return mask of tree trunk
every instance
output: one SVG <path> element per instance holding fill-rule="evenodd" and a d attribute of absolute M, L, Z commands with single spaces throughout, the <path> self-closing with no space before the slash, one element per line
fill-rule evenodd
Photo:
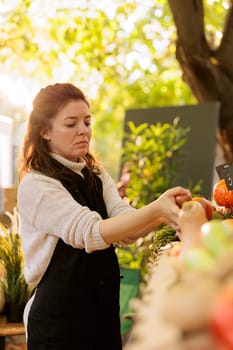
<path fill-rule="evenodd" d="M 213 43 L 207 40 L 204 27 L 204 9 L 202 0 L 168 0 L 170 8 L 172 12 L 177 30 L 177 45 L 176 56 L 183 72 L 183 78 L 188 85 L 199 102 L 219 101 L 221 105 L 219 123 L 219 129 L 217 135 L 217 139 L 223 150 L 226 161 L 233 162 L 233 64 L 232 60 L 233 54 L 233 0 L 231 0 L 231 4 L 227 14 L 221 42 L 218 47 L 214 47 Z"/>

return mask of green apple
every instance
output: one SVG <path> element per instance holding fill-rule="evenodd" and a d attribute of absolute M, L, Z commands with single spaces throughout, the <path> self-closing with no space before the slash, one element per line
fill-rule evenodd
<path fill-rule="evenodd" d="M 202 248 L 193 248 L 186 252 L 182 259 L 185 267 L 192 270 L 203 271 L 207 271 L 212 270 L 215 266 L 215 259 L 208 252 L 208 251 Z"/>
<path fill-rule="evenodd" d="M 231 231 L 230 227 L 227 227 L 227 225 L 224 225 L 222 220 L 212 220 L 203 224 L 201 228 L 201 240 L 205 248 L 212 254 L 217 257 L 218 256 L 223 254 L 229 250 L 229 249 L 233 249 L 233 243 Z"/>

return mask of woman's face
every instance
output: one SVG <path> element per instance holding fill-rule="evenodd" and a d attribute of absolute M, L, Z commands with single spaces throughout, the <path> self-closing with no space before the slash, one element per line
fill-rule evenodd
<path fill-rule="evenodd" d="M 92 133 L 91 126 L 91 117 L 88 105 L 82 100 L 74 100 L 67 103 L 58 113 L 51 121 L 51 128 L 42 133 L 41 134 L 44 139 L 48 140 L 48 144 L 51 152 L 55 153 L 62 156 L 67 159 L 73 161 L 77 161 L 81 157 L 86 155 L 89 149 L 89 145 L 91 138 Z"/>

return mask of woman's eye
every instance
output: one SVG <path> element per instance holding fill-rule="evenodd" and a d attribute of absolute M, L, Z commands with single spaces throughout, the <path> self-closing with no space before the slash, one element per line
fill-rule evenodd
<path fill-rule="evenodd" d="M 91 126 L 91 122 L 86 122 L 85 125 L 87 126 Z"/>
<path fill-rule="evenodd" d="M 75 124 L 73 123 L 71 124 L 67 124 L 66 127 L 71 128 L 75 126 Z"/>

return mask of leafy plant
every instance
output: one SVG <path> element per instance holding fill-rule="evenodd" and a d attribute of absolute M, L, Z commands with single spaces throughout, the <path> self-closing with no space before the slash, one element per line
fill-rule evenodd
<path fill-rule="evenodd" d="M 167 225 L 163 224 L 165 225 L 161 225 L 158 229 L 156 229 L 152 239 L 152 242 L 150 246 L 150 250 L 151 254 L 150 254 L 152 258 L 156 259 L 160 251 L 161 247 L 163 247 L 167 244 L 178 240 L 178 238 L 176 234 L 176 232 L 171 226 Z"/>
<path fill-rule="evenodd" d="M 147 123 L 143 123 L 136 127 L 132 121 L 128 125 L 130 132 L 125 135 L 125 142 L 123 152 L 122 159 L 130 175 L 130 180 L 126 189 L 126 195 L 134 207 L 139 208 L 159 197 L 163 192 L 173 185 L 177 176 L 177 170 L 182 167 L 183 153 L 182 147 L 185 143 L 189 128 L 183 128 L 179 126 L 179 118 L 175 118 L 173 124 L 165 123 L 159 123 L 150 125 Z"/>
<path fill-rule="evenodd" d="M 140 238 L 133 244 L 129 246 L 121 247 L 117 247 L 116 250 L 120 267 L 126 269 L 139 269 L 142 276 L 147 272 L 147 262 L 151 254 L 151 241 L 153 238 L 154 233 L 151 233 L 144 238 Z"/>
<path fill-rule="evenodd" d="M 18 214 L 15 208 L 13 215 L 9 212 L 5 213 L 11 218 L 11 224 L 10 228 L 5 227 L 1 222 L 0 225 L 0 263 L 4 270 L 4 276 L 1 281 L 1 283 L 5 296 L 7 303 L 16 304 L 20 304 L 24 303 L 28 300 L 29 294 L 29 289 L 24 277 L 23 268 L 24 261 L 21 246 L 21 238 L 18 229 Z"/>
<path fill-rule="evenodd" d="M 137 126 L 132 122 L 128 123 L 129 131 L 125 136 L 125 142 L 122 157 L 124 165 L 123 172 L 127 181 L 120 182 L 121 192 L 134 207 L 139 208 L 159 197 L 165 191 L 175 183 L 177 176 L 177 170 L 182 170 L 183 159 L 185 154 L 182 148 L 186 141 L 189 130 L 189 128 L 184 128 L 179 125 L 179 119 L 177 116 L 172 124 L 166 123 L 159 123 L 152 125 L 148 125 L 148 123 L 143 123 Z M 147 264 L 148 260 L 159 248 L 163 244 L 176 240 L 176 235 L 174 230 L 167 226 L 161 225 L 155 232 L 129 247 L 117 248 L 117 253 L 121 267 L 140 268 L 143 276 L 147 270 Z M 201 189 L 201 182 L 195 185 L 190 183 L 190 189 L 193 195 L 199 194 Z"/>

